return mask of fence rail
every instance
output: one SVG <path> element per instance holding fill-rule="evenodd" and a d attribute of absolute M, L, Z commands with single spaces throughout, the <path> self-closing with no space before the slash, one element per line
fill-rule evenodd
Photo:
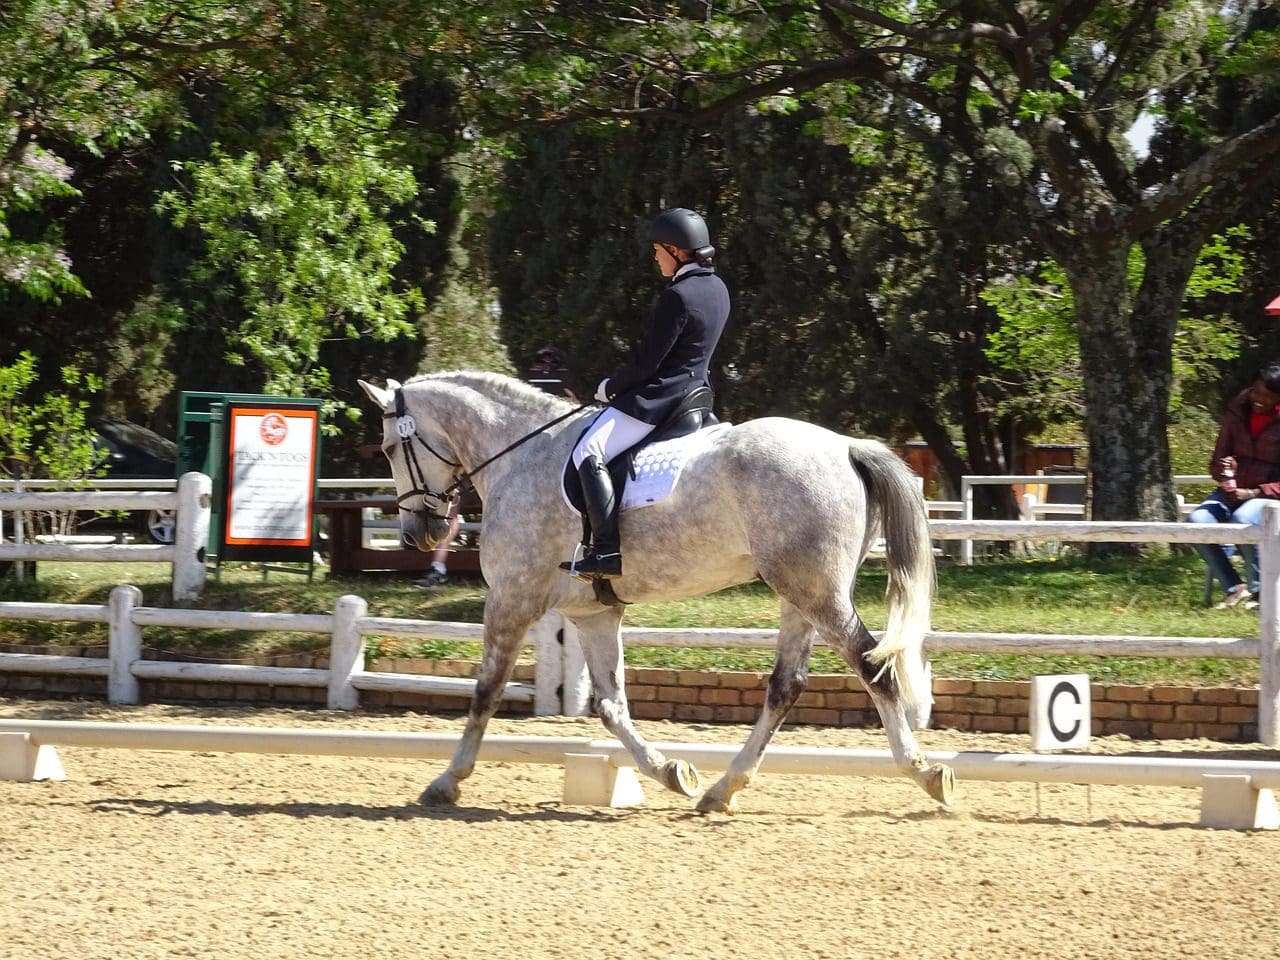
<path fill-rule="evenodd" d="M 191 601 L 199 598 L 206 578 L 206 555 L 211 513 L 211 479 L 204 474 L 191 472 L 178 479 L 175 491 L 42 491 L 0 492 L 0 517 L 6 511 L 13 511 L 20 517 L 24 511 L 93 510 L 176 510 L 174 544 L 80 544 L 60 543 L 0 542 L 0 561 L 165 562 L 172 564 L 172 592 L 176 601 Z"/>
<path fill-rule="evenodd" d="M 108 662 L 34 654 L 0 654 L 0 670 L 108 676 L 108 699 L 118 703 L 138 702 L 138 679 L 205 679 L 217 682 L 291 684 L 326 688 L 331 709 L 355 709 L 361 690 L 470 694 L 475 681 L 453 678 L 426 678 L 365 671 L 364 640 L 368 635 L 482 641 L 483 625 L 368 616 L 365 600 L 352 594 L 338 599 L 333 614 L 299 614 L 238 611 L 174 610 L 141 606 L 138 589 L 125 584 L 114 589 L 107 606 L 0 603 L 0 618 L 105 622 L 109 624 Z M 1266 505 L 1261 527 L 1232 524 L 1195 525 L 1127 523 L 991 521 L 930 521 L 935 537 L 955 540 L 971 534 L 998 539 L 1138 540 L 1176 542 L 1259 542 L 1263 596 L 1259 638 L 1152 637 L 1109 635 L 1014 634 L 930 631 L 925 640 L 929 651 L 1178 657 L 1258 658 L 1260 666 L 1259 740 L 1280 747 L 1280 614 L 1276 600 L 1280 592 L 1280 503 Z M 145 661 L 141 658 L 143 626 L 313 632 L 330 634 L 329 670 Z M 526 642 L 536 648 L 535 684 L 508 684 L 505 698 L 533 702 L 536 713 L 582 714 L 586 709 L 589 691 L 582 655 L 571 624 L 553 611 L 531 630 Z M 768 647 L 775 642 L 774 630 L 627 628 L 623 640 L 632 645 L 701 647 L 712 646 Z"/>
<path fill-rule="evenodd" d="M 1084 486 L 1088 478 L 1083 474 L 1041 474 L 1003 475 L 965 475 L 961 477 L 959 512 L 963 521 L 974 521 L 974 488 L 978 486 L 1043 485 L 1072 486 Z M 1020 505 L 1020 511 L 1037 519 L 1040 514 L 1076 514 L 1084 516 L 1084 504 L 1043 504 L 1034 502 L 1023 501 Z M 1210 475 L 1176 475 L 1171 478 L 1175 486 L 1210 485 L 1216 483 Z M 973 543 L 982 537 L 963 537 L 960 547 L 960 560 L 967 565 L 972 565 L 974 557 Z M 1071 539 L 1067 537 L 1054 537 L 1045 539 Z M 1005 539 L 997 537 L 989 539 Z"/>

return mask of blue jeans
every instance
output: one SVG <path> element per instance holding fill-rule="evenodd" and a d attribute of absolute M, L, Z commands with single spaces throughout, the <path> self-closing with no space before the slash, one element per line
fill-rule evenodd
<path fill-rule="evenodd" d="M 1259 497 L 1239 503 L 1233 510 L 1228 501 L 1227 494 L 1220 490 L 1215 490 L 1188 516 L 1188 523 L 1224 523 L 1228 522 L 1260 525 L 1263 505 L 1268 502 L 1266 498 Z M 1229 593 L 1242 582 L 1232 566 L 1222 544 L 1205 543 L 1193 545 L 1205 560 L 1210 570 L 1221 584 L 1225 592 Z M 1248 578 L 1247 586 L 1250 592 L 1256 594 L 1259 589 L 1260 578 L 1256 547 L 1252 544 L 1242 544 L 1240 548 L 1245 561 L 1245 568 Z"/>

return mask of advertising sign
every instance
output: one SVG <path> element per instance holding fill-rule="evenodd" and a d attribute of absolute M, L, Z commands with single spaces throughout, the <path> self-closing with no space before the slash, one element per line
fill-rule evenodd
<path fill-rule="evenodd" d="M 225 434 L 227 441 L 226 499 L 223 526 L 224 558 L 280 560 L 310 559 L 314 524 L 313 505 L 317 465 L 319 428 L 317 408 L 282 404 L 244 405 L 227 404 Z"/>

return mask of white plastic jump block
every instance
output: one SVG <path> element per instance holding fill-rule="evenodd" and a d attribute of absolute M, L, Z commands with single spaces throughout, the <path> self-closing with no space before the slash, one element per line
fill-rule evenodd
<path fill-rule="evenodd" d="M 0 732 L 0 780 L 22 781 L 53 780 L 61 781 L 66 779 L 64 770 L 53 745 L 34 745 L 29 734 L 18 732 Z"/>
<path fill-rule="evenodd" d="M 1205 774 L 1203 779 L 1200 826 L 1221 829 L 1280 829 L 1280 816 L 1273 790 L 1253 787 L 1250 776 L 1244 775 L 1225 775 Z"/>
<path fill-rule="evenodd" d="M 613 766 L 606 755 L 593 754 L 565 753 L 564 758 L 564 778 L 562 800 L 565 804 L 618 807 L 627 807 L 642 804 L 644 800 L 643 789 L 633 768 Z"/>

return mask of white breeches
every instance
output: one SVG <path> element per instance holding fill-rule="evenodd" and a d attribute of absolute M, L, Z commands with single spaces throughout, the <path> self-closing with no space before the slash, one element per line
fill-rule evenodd
<path fill-rule="evenodd" d="M 594 456 L 606 464 L 623 452 L 643 439 L 653 431 L 654 426 L 634 418 L 611 407 L 606 407 L 584 434 L 573 451 L 574 468 L 579 468 L 587 456 Z"/>

